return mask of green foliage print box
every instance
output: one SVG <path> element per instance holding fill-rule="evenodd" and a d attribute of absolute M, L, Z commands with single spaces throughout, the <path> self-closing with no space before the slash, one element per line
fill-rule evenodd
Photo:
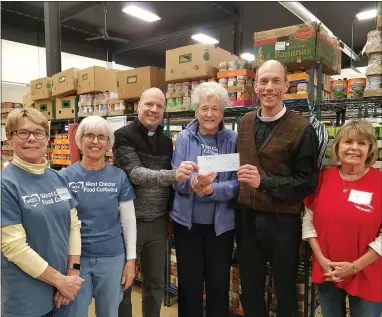
<path fill-rule="evenodd" d="M 256 58 L 266 60 L 275 59 L 285 64 L 289 71 L 294 71 L 307 68 L 317 62 L 322 62 L 325 74 L 340 74 L 341 70 L 341 50 L 339 41 L 328 34 L 328 32 L 315 22 L 309 23 L 260 32 L 254 32 L 254 50 Z"/>

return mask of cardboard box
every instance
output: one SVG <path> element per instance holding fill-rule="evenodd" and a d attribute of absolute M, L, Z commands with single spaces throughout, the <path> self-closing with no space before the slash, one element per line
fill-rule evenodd
<path fill-rule="evenodd" d="M 56 109 L 55 114 L 55 118 L 58 119 L 71 119 L 75 117 L 75 113 L 76 103 L 77 96 L 67 96 L 69 97 L 64 97 L 56 98 L 55 109 Z"/>
<path fill-rule="evenodd" d="M 214 45 L 202 44 L 196 44 L 194 45 L 186 46 L 171 50 L 166 51 L 166 82 L 172 81 L 196 79 L 216 77 L 220 63 L 226 61 L 236 60 L 238 57 Z"/>
<path fill-rule="evenodd" d="M 124 71 L 117 72 L 117 76 L 118 96 L 119 99 L 139 99 L 143 91 L 147 89 L 152 87 L 156 87 L 161 88 L 165 83 L 165 70 L 160 68 L 148 66 Z"/>
<path fill-rule="evenodd" d="M 35 101 L 35 108 L 41 112 L 48 120 L 51 120 L 55 118 L 55 104 L 54 100 L 50 99 L 44 99 L 46 100 L 41 100 Z"/>
<path fill-rule="evenodd" d="M 107 69 L 103 67 L 98 66 L 94 66 L 78 71 L 78 85 L 77 94 L 95 93 L 108 92 L 117 92 L 117 70 L 113 69 Z"/>
<path fill-rule="evenodd" d="M 323 64 L 324 73 L 329 74 L 340 74 L 341 70 L 341 60 L 342 54 L 339 41 L 329 35 L 325 29 L 315 22 L 309 23 L 260 32 L 254 32 L 254 48 L 256 59 L 264 59 L 266 60 L 275 59 L 285 64 L 290 71 L 305 69 L 319 61 Z"/>
<path fill-rule="evenodd" d="M 31 81 L 31 96 L 32 100 L 36 101 L 37 100 L 42 100 L 51 98 L 52 94 L 52 78 L 50 77 L 47 77 L 38 79 Z"/>
<path fill-rule="evenodd" d="M 56 74 L 52 76 L 53 83 L 52 94 L 53 97 L 68 96 L 72 95 L 77 94 L 78 80 L 78 71 L 80 71 L 76 68 L 72 68 L 65 71 Z"/>
<path fill-rule="evenodd" d="M 23 96 L 23 104 L 25 108 L 31 107 L 35 107 L 35 101 L 32 100 L 32 97 L 31 92 L 29 92 Z"/>

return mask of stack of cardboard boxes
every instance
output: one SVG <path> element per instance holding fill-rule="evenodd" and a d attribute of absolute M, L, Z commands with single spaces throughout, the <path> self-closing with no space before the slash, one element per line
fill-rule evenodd
<path fill-rule="evenodd" d="M 131 112 L 135 111 L 133 102 L 130 107 L 125 107 L 124 99 L 134 100 L 138 99 L 143 91 L 149 88 L 154 87 L 163 88 L 165 80 L 165 73 L 164 69 L 153 67 L 145 67 L 123 71 L 119 71 L 98 66 L 95 66 L 80 70 L 76 68 L 72 68 L 56 74 L 51 77 L 42 78 L 31 81 L 31 91 L 24 96 L 24 107 L 33 107 L 42 112 L 49 120 L 56 119 L 74 119 L 78 110 L 78 117 L 83 117 L 91 115 L 109 116 L 125 114 L 127 109 Z M 78 108 L 77 110 L 77 103 L 79 99 Z"/>
<path fill-rule="evenodd" d="M 212 81 L 216 81 L 220 63 L 229 60 L 237 60 L 236 56 L 214 45 L 202 44 L 197 44 L 186 46 L 166 51 L 166 70 L 165 74 L 166 82 L 169 84 L 166 96 L 168 100 L 167 110 L 172 112 L 190 110 L 194 108 L 191 104 L 190 97 L 193 89 L 199 84 L 207 80 Z M 178 91 L 173 83 L 180 85 L 180 89 Z M 182 86 L 186 88 L 184 90 Z"/>

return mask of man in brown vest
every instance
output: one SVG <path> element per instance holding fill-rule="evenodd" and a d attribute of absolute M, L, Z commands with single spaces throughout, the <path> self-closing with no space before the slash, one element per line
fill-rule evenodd
<path fill-rule="evenodd" d="M 261 102 L 261 109 L 247 114 L 241 119 L 237 145 L 241 166 L 238 172 L 238 179 L 240 183 L 240 189 L 238 201 L 241 208 L 236 220 L 241 284 L 241 298 L 245 317 L 266 317 L 266 309 L 264 294 L 267 260 L 271 263 L 277 302 L 277 317 L 298 317 L 296 285 L 301 237 L 301 221 L 300 214 L 303 209 L 303 199 L 315 189 L 318 177 L 317 157 L 318 153 L 318 141 L 315 131 L 306 119 L 287 109 L 283 104 L 283 96 L 289 87 L 286 68 L 279 61 L 271 60 L 266 62 L 258 69 L 255 86 L 255 90 Z"/>

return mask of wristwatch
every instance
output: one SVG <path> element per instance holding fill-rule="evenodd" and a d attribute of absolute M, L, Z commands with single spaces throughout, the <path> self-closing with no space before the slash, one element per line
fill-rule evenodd
<path fill-rule="evenodd" d="M 68 266 L 68 270 L 69 269 L 80 271 L 81 265 L 79 263 L 75 263 L 73 264 Z"/>

